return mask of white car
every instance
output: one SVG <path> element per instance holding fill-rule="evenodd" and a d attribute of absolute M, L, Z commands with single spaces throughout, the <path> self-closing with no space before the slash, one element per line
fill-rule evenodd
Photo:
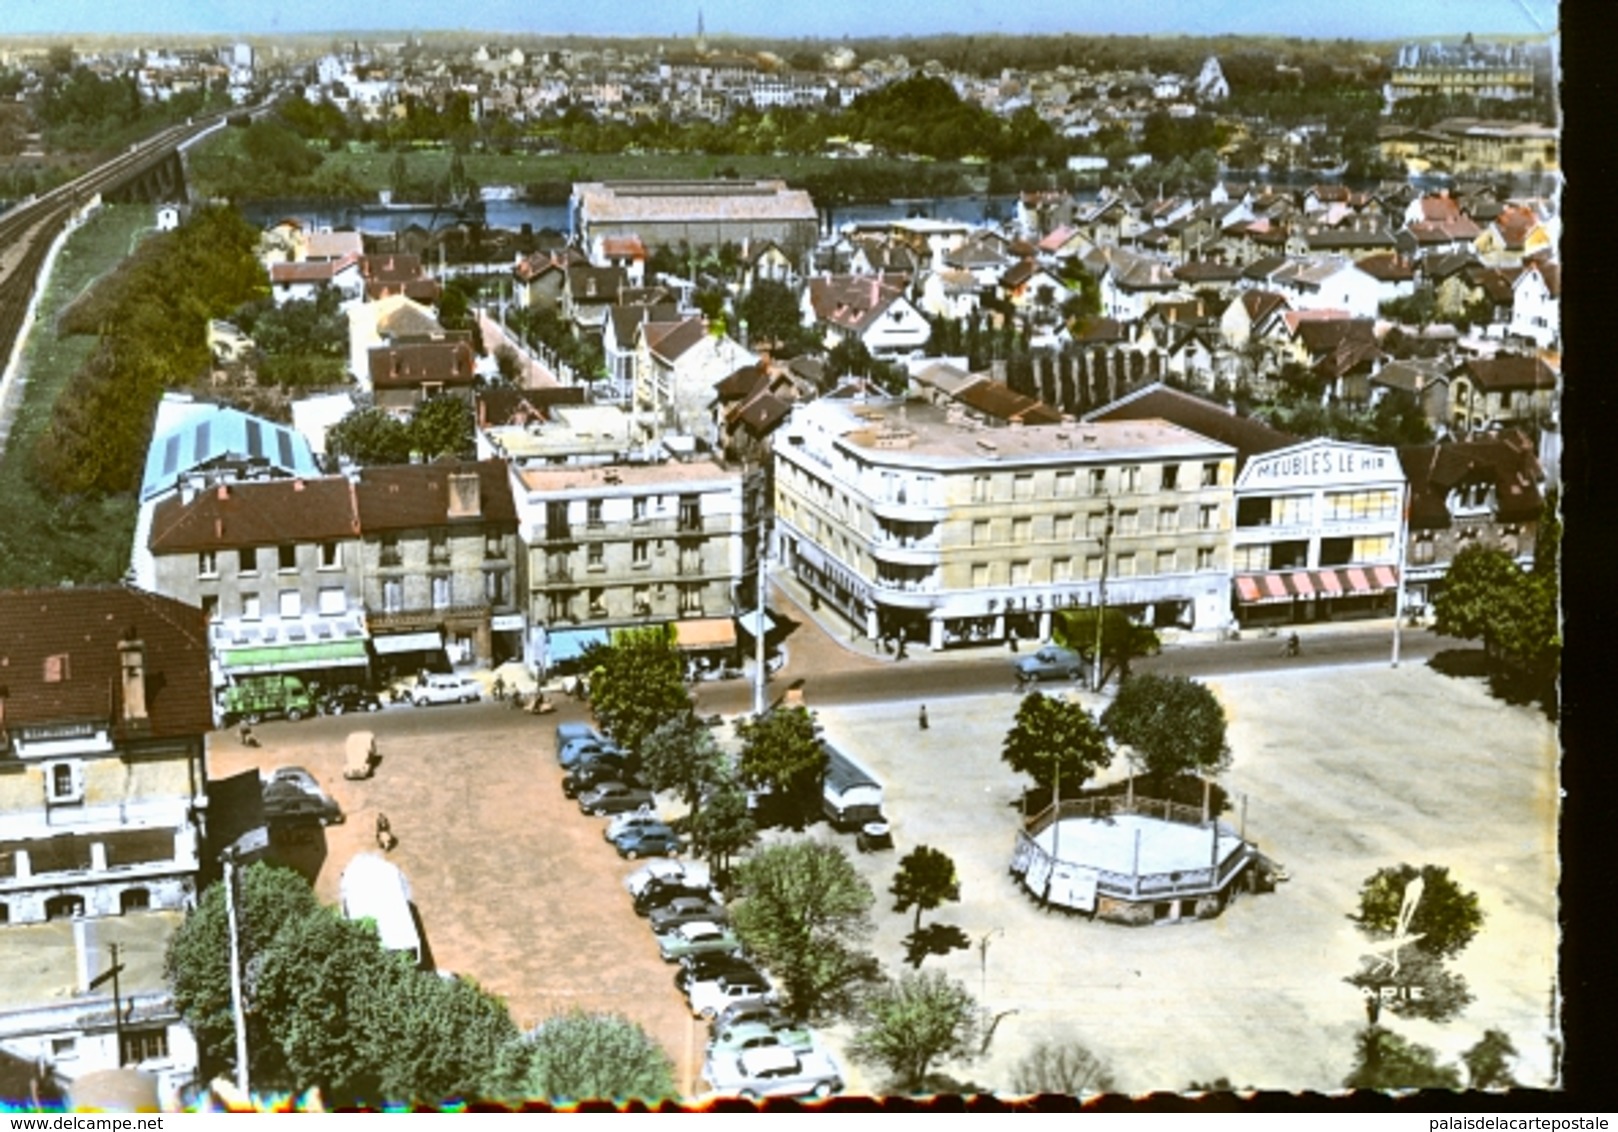
<path fill-rule="evenodd" d="M 770 1097 L 826 1097 L 842 1090 L 844 1083 L 838 1065 L 829 1053 L 817 1050 L 796 1050 L 780 1045 L 768 1045 L 737 1051 L 721 1051 L 710 1055 L 704 1065 L 703 1076 L 713 1091 L 746 1099 Z"/>
<path fill-rule="evenodd" d="M 708 886 L 711 881 L 709 868 L 705 862 L 657 858 L 645 862 L 625 878 L 625 886 L 633 898 L 640 895 L 654 880 L 666 879 L 678 881 L 689 887 L 699 888 Z"/>
<path fill-rule="evenodd" d="M 418 707 L 436 704 L 469 703 L 479 701 L 482 697 L 482 686 L 472 677 L 449 674 L 429 674 L 424 682 L 418 684 L 410 693 L 411 702 Z"/>
<path fill-rule="evenodd" d="M 714 978 L 692 982 L 687 988 L 687 995 L 692 1015 L 712 1020 L 733 1003 L 750 1000 L 774 1002 L 775 994 L 769 982 L 753 976 L 722 973 Z"/>

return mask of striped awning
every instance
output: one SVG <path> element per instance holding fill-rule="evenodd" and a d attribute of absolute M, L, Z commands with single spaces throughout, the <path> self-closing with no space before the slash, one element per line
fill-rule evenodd
<path fill-rule="evenodd" d="M 1398 583 L 1396 567 L 1379 565 L 1326 570 L 1294 571 L 1238 575 L 1234 578 L 1239 602 L 1243 604 L 1261 604 L 1312 598 L 1327 600 L 1344 597 L 1372 595 L 1395 589 Z"/>

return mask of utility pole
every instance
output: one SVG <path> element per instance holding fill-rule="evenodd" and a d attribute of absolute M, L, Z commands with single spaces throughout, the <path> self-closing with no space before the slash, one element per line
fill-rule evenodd
<path fill-rule="evenodd" d="M 1391 667 L 1399 668 L 1402 636 L 1402 619 L 1404 614 L 1407 559 L 1407 545 L 1409 534 L 1409 520 L 1410 498 L 1408 489 L 1401 489 L 1402 500 L 1400 521 L 1397 538 L 1397 572 L 1394 622 L 1392 642 Z"/>
<path fill-rule="evenodd" d="M 1092 669 L 1092 691 L 1100 693 L 1103 681 L 1103 651 L 1106 602 L 1106 590 L 1110 552 L 1110 539 L 1113 533 L 1113 521 L 1115 509 L 1109 497 L 1105 509 L 1105 522 L 1102 539 L 1101 569 L 1098 601 L 1095 652 Z"/>
<path fill-rule="evenodd" d="M 764 715 L 766 699 L 766 641 L 766 546 L 767 532 L 762 512 L 762 500 L 760 498 L 755 551 L 757 571 L 754 631 L 755 643 L 755 673 L 753 703 L 753 713 L 756 718 Z"/>
<path fill-rule="evenodd" d="M 123 1009 L 119 976 L 124 969 L 124 965 L 120 960 L 120 945 L 112 942 L 109 946 L 111 962 L 109 969 L 98 976 L 88 984 L 88 989 L 94 989 L 108 981 L 112 981 L 116 1048 L 115 1059 L 115 1067 L 122 1068 L 124 1061 Z"/>
<path fill-rule="evenodd" d="M 247 1036 L 243 1001 L 239 929 L 235 892 L 237 873 L 234 850 L 227 850 L 224 855 L 225 873 L 224 879 L 230 947 L 232 1012 L 235 1031 L 236 1063 L 236 1086 L 244 1096 L 250 1095 Z"/>

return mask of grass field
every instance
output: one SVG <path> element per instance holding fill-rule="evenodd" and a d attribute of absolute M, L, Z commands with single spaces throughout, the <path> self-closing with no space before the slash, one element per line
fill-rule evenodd
<path fill-rule="evenodd" d="M 51 586 L 64 582 L 97 583 L 117 581 L 127 567 L 136 511 L 135 501 L 127 496 L 100 500 L 54 498 L 41 494 L 31 475 L 34 450 L 51 418 L 52 409 L 73 374 L 96 347 L 92 336 L 58 337 L 56 317 L 96 279 L 118 265 L 153 221 L 152 209 L 142 205 L 106 205 L 70 237 L 51 274 L 19 369 L 20 400 L 0 462 L 0 587 Z"/>

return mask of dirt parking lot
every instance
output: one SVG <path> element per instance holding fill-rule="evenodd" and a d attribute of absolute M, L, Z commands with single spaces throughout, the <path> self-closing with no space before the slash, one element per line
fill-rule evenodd
<path fill-rule="evenodd" d="M 900 969 L 911 915 L 893 912 L 887 892 L 898 857 L 921 842 L 949 852 L 959 866 L 963 900 L 925 916 L 961 928 L 968 948 L 926 961 L 963 982 L 1000 1021 L 984 1057 L 940 1068 L 962 1081 L 1005 1090 L 1021 1057 L 1041 1038 L 1077 1039 L 1105 1058 L 1123 1091 L 1178 1090 L 1224 1076 L 1240 1087 L 1333 1089 L 1341 1084 L 1364 1013 L 1360 994 L 1341 980 L 1356 968 L 1361 942 L 1347 918 L 1362 880 L 1378 868 L 1403 861 L 1440 864 L 1481 897 L 1488 921 L 1458 964 L 1477 999 L 1459 1020 L 1443 1027 L 1394 1020 L 1395 1029 L 1452 1059 L 1494 1025 L 1516 1042 L 1519 1081 L 1544 1085 L 1550 1073 L 1547 1012 L 1556 960 L 1556 750 L 1552 728 L 1534 712 L 1493 701 L 1478 681 L 1450 679 L 1425 668 L 1370 666 L 1227 678 L 1214 684 L 1231 718 L 1231 791 L 1248 796 L 1247 835 L 1292 872 L 1277 894 L 1240 899 L 1218 920 L 1131 930 L 1039 908 L 1008 875 L 1021 784 L 998 759 L 1017 702 L 1014 693 L 928 699 L 932 728 L 920 733 L 911 703 L 818 709 L 829 734 L 883 778 L 898 849 L 855 859 L 878 895 L 872 948 L 889 969 Z M 573 1006 L 618 1011 L 638 1021 L 671 1052 L 683 1088 L 694 1089 L 704 1040 L 620 884 L 630 869 L 601 838 L 601 819 L 584 818 L 561 793 L 551 737 L 556 720 L 583 718 L 578 704 L 539 721 L 487 704 L 263 725 L 263 749 L 244 751 L 228 733 L 214 737 L 213 774 L 251 765 L 301 764 L 315 773 L 351 816 L 308 863 L 320 896 L 335 903 L 339 872 L 354 852 L 371 848 L 376 810 L 385 811 L 401 841 L 392 856 L 409 874 L 435 965 L 470 975 L 507 1000 L 521 1027 Z M 342 780 L 342 739 L 352 727 L 375 726 L 384 760 L 372 781 Z M 879 1091 L 882 1080 L 841 1056 L 852 1091 Z M 809 836 L 837 837 L 822 825 Z"/>

